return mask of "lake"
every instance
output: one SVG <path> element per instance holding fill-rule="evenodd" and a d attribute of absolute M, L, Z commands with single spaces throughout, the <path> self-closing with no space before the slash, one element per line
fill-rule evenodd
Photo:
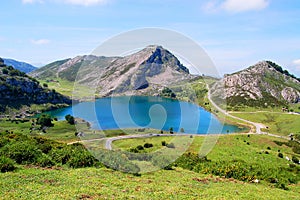
<path fill-rule="evenodd" d="M 81 118 L 91 123 L 92 128 L 100 130 L 133 128 L 151 128 L 168 131 L 172 127 L 175 132 L 179 132 L 182 127 L 186 133 L 201 134 L 229 133 L 240 132 L 244 130 L 236 126 L 221 123 L 215 115 L 192 103 L 175 100 L 166 98 L 142 96 L 123 96 L 121 97 L 111 97 L 98 99 L 94 102 L 82 102 L 69 107 L 55 110 L 47 113 L 54 117 L 56 117 L 60 120 L 64 119 L 65 115 L 70 114 L 76 117 Z"/>

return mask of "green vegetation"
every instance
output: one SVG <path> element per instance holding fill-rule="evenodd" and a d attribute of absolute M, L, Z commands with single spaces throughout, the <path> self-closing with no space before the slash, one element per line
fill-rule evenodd
<path fill-rule="evenodd" d="M 34 104 L 40 104 L 38 105 L 48 104 L 48 103 L 57 105 L 62 104 L 70 104 L 71 100 L 62 95 L 55 92 L 55 91 L 51 90 L 46 87 L 43 88 L 37 80 L 27 75 L 23 72 L 17 70 L 10 66 L 1 65 L 2 70 L 0 70 L 0 87 L 1 85 L 0 94 L 1 97 L 0 102 L 0 113 L 5 113 L 13 116 L 12 112 L 17 112 L 24 109 L 24 107 L 29 107 Z"/>
<path fill-rule="evenodd" d="M 66 121 L 71 125 L 74 125 L 75 124 L 75 120 L 74 117 L 68 114 L 68 115 L 65 116 Z"/>
<path fill-rule="evenodd" d="M 292 133 L 298 133 L 300 130 L 300 117 L 299 115 L 295 115 L 284 113 L 280 113 L 260 112 L 248 113 L 242 112 L 244 113 L 231 113 L 232 115 L 245 119 L 255 122 L 261 123 L 266 125 L 268 128 L 263 131 L 267 132 L 272 133 L 279 135 L 287 136 Z"/>
<path fill-rule="evenodd" d="M 0 158 L 0 166 L 2 171 L 10 171 L 15 169 L 18 165 L 14 165 L 14 162 L 18 164 L 25 165 L 35 165 L 43 167 L 63 166 L 64 165 L 74 168 L 96 166 L 97 162 L 93 156 L 80 144 L 68 145 L 60 143 L 40 137 L 34 137 L 7 131 L 1 134 Z"/>
<path fill-rule="evenodd" d="M 237 135 L 239 136 L 230 135 L 226 136 L 221 136 L 217 144 L 211 152 L 205 158 L 199 158 L 198 154 L 199 148 L 203 143 L 204 139 L 203 137 L 195 137 L 194 141 L 189 148 L 188 152 L 178 158 L 172 166 L 179 167 L 197 172 L 201 174 L 211 174 L 222 177 L 248 182 L 252 182 L 258 179 L 261 183 L 270 187 L 277 187 L 286 190 L 299 182 L 300 166 L 298 165 L 292 165 L 291 161 L 282 158 L 284 157 L 294 158 L 293 162 L 296 162 L 300 152 L 295 151 L 294 148 L 299 148 L 299 144 L 292 141 L 285 143 L 284 140 L 277 139 L 274 141 L 270 137 L 259 135 Z M 153 151 L 156 151 L 165 147 L 161 144 L 166 141 L 172 145 L 172 137 L 152 137 L 154 138 L 140 139 L 132 139 L 116 141 L 114 143 L 114 148 L 119 148 L 124 151 L 128 151 L 133 146 L 147 142 L 153 144 Z M 279 150 L 281 152 L 281 156 L 277 155 Z M 146 151 L 143 150 L 138 153 L 143 153 Z"/>
<path fill-rule="evenodd" d="M 298 80 L 299 82 L 300 80 L 300 78 L 298 78 L 292 74 L 290 74 L 287 70 L 283 70 L 282 67 L 273 62 L 269 61 L 266 62 L 270 65 L 276 70 L 281 73 L 293 78 Z"/>
<path fill-rule="evenodd" d="M 37 122 L 35 122 L 39 125 L 41 125 L 41 127 L 51 127 L 55 125 L 52 123 L 52 121 L 51 116 L 46 114 L 45 114 L 41 115 L 41 116 L 37 118 Z"/>
<path fill-rule="evenodd" d="M 92 94 L 93 94 L 93 96 L 95 91 L 91 91 L 91 89 L 87 87 L 76 83 L 74 86 L 74 82 L 59 78 L 48 78 L 44 79 L 39 79 L 39 83 L 40 82 L 43 84 L 47 84 L 48 88 L 53 90 L 53 89 L 63 95 L 70 97 L 74 96 L 74 98 L 80 98 L 88 96 Z"/>
<path fill-rule="evenodd" d="M 0 199 L 37 199 L 41 200 L 48 199 L 126 199 L 130 198 L 141 199 L 228 199 L 264 199 L 268 200 L 289 199 L 297 199 L 299 192 L 295 186 L 289 191 L 282 190 L 275 188 L 266 187 L 260 184 L 251 184 L 229 179 L 213 176 L 209 176 L 178 168 L 174 170 L 163 170 L 139 176 L 130 175 L 104 168 L 65 169 L 59 168 L 50 169 L 36 168 L 26 168 L 21 169 L 16 173 L 10 173 L 0 174 L 1 186 L 0 191 L 1 195 Z"/>

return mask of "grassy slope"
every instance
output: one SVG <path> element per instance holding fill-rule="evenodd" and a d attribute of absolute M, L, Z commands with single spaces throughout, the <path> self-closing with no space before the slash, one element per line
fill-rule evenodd
<path fill-rule="evenodd" d="M 269 129 L 263 131 L 279 135 L 287 136 L 291 133 L 299 133 L 300 129 L 300 115 L 293 115 L 285 113 L 279 113 L 261 112 L 257 112 L 255 113 L 232 113 L 232 115 L 240 117 L 251 121 L 265 124 L 268 128 Z"/>
<path fill-rule="evenodd" d="M 18 172 L 0 174 L 0 199 L 106 199 L 126 199 L 130 198 L 141 199 L 296 199 L 300 193 L 300 189 L 299 185 L 290 185 L 288 191 L 272 187 L 264 182 L 258 184 L 246 183 L 232 179 L 228 179 L 196 173 L 178 168 L 174 170 L 162 170 L 151 173 L 141 175 L 140 177 L 111 170 L 104 168 L 69 169 L 65 168 L 47 169 L 20 166 Z M 220 137 L 218 142 L 213 151 L 208 154 L 208 158 L 214 160 L 225 160 L 242 159 L 250 162 L 253 160 L 266 166 L 275 165 L 279 168 L 287 165 L 288 161 L 277 158 L 277 150 L 279 149 L 286 155 L 291 155 L 292 151 L 286 146 L 277 146 L 270 137 L 265 136 L 251 135 L 250 138 L 245 135 L 239 135 L 237 136 L 230 135 Z M 117 146 L 125 147 L 130 145 L 134 146 L 146 142 L 153 142 L 157 148 L 160 144 L 161 140 L 170 140 L 170 137 L 155 137 L 150 139 L 134 139 L 118 141 L 114 143 Z M 203 141 L 203 137 L 196 137 L 189 151 L 193 152 L 197 152 Z M 270 154 L 259 154 L 262 150 L 266 150 L 268 146 Z M 244 140 L 251 144 L 247 145 Z"/>
<path fill-rule="evenodd" d="M 143 175 L 138 177 L 102 168 L 98 169 L 92 168 L 80 169 L 48 170 L 30 168 L 21 170 L 17 173 L 12 173 L 0 174 L 1 183 L 0 193 L 2 194 L 0 199 L 269 199 L 296 199 L 299 194 L 295 191 L 286 191 L 274 188 L 269 188 L 262 185 L 251 184 L 203 175 L 189 171 L 178 169 L 170 171 L 159 171 Z"/>

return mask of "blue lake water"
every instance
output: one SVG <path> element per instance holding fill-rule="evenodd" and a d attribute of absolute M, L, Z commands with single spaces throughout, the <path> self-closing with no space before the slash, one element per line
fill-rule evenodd
<path fill-rule="evenodd" d="M 168 131 L 171 126 L 175 132 L 179 132 L 182 127 L 186 133 L 201 134 L 212 133 L 228 133 L 244 131 L 237 126 L 221 123 L 214 115 L 200 107 L 192 103 L 184 102 L 176 100 L 158 97 L 136 96 L 124 97 L 113 97 L 97 99 L 95 102 L 82 102 L 69 107 L 48 112 L 51 116 L 56 117 L 60 120 L 64 119 L 65 115 L 70 114 L 76 117 L 81 118 L 91 123 L 93 129 L 105 130 L 109 129 L 136 128 L 151 128 L 160 129 Z"/>

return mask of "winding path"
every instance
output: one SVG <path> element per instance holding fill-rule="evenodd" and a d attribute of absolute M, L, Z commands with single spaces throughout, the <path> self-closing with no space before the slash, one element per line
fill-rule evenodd
<path fill-rule="evenodd" d="M 153 134 L 148 134 L 128 135 L 123 136 L 119 136 L 108 138 L 103 138 L 87 140 L 83 140 L 74 142 L 68 144 L 80 143 L 87 142 L 100 141 L 105 140 L 105 149 L 112 150 L 112 144 L 114 141 L 127 139 L 140 138 L 146 138 L 164 136 L 191 136 L 191 134 L 184 133 L 178 134 Z M 222 113 L 226 116 L 233 118 L 252 125 L 255 127 L 255 133 L 251 133 L 254 134 L 265 134 L 274 137 L 281 138 L 289 140 L 290 138 L 285 136 L 281 136 L 264 132 L 260 130 L 267 127 L 264 124 L 252 122 L 253 121 L 246 120 L 242 118 L 232 115 L 225 110 L 221 108 L 212 100 L 211 95 L 211 91 L 207 83 L 206 85 L 208 92 L 208 93 L 207 97 L 210 102 L 218 111 Z M 192 135 L 195 136 L 206 136 L 210 134 L 199 135 Z M 215 135 L 219 135 L 217 134 L 212 134 Z"/>
<path fill-rule="evenodd" d="M 208 99 L 211 103 L 218 111 L 222 113 L 226 116 L 228 116 L 235 119 L 245 122 L 254 126 L 256 130 L 257 135 L 258 134 L 262 134 L 263 132 L 261 130 L 262 128 L 266 128 L 266 126 L 260 123 L 256 123 L 248 120 L 246 120 L 242 118 L 235 116 L 232 115 L 225 110 L 221 108 L 212 100 L 211 95 L 211 91 L 208 85 L 208 84 L 206 85 L 208 92 L 207 99 L 208 97 Z"/>

